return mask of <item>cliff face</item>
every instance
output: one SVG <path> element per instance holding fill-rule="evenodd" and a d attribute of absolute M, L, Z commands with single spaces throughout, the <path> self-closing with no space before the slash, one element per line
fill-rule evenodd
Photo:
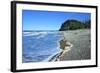
<path fill-rule="evenodd" d="M 75 20 L 68 20 L 66 21 L 62 24 L 60 29 L 59 30 L 59 31 L 72 30 L 81 29 L 86 28 L 90 28 L 86 26 L 91 26 L 90 25 L 89 21 L 88 24 L 89 25 L 85 25 L 88 23 L 87 22 L 85 23 Z"/>

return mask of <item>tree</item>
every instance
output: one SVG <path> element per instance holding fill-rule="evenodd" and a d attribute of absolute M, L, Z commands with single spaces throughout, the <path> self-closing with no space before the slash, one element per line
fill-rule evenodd
<path fill-rule="evenodd" d="M 60 31 L 71 30 L 81 29 L 85 28 L 85 27 L 84 23 L 81 22 L 77 20 L 68 20 L 66 21 L 62 24 L 60 30 L 59 28 Z"/>

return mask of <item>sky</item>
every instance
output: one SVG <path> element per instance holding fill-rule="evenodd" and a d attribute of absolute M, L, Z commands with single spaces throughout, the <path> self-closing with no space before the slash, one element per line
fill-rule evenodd
<path fill-rule="evenodd" d="M 57 12 L 53 11 L 44 11 L 30 10 L 23 10 L 22 13 L 22 20 L 23 30 L 59 30 L 62 24 L 63 23 L 67 20 L 76 19 L 74 20 L 82 21 L 89 20 L 91 18 L 91 14 L 89 13 L 85 13 L 71 12 L 59 12 L 55 11 Z"/>

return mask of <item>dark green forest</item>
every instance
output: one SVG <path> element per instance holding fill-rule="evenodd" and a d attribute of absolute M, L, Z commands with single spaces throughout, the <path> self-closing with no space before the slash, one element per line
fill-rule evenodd
<path fill-rule="evenodd" d="M 91 21 L 89 20 L 82 22 L 83 21 L 73 20 L 67 20 L 63 23 L 62 24 L 59 30 L 60 31 L 72 30 L 81 29 L 86 29 L 86 28 L 90 29 L 91 27 Z"/>

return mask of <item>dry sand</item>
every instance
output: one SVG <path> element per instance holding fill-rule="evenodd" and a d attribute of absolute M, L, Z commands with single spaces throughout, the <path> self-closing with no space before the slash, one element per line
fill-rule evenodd
<path fill-rule="evenodd" d="M 62 55 L 60 59 L 61 61 L 72 60 L 81 60 L 90 59 L 91 57 L 91 42 L 90 38 L 91 40 L 90 35 L 90 29 L 83 29 L 79 30 L 74 30 L 64 31 L 62 32 L 64 36 L 65 40 L 66 40 L 72 44 L 73 45 L 67 53 L 66 51 L 64 55 L 63 53 L 63 57 Z"/>

